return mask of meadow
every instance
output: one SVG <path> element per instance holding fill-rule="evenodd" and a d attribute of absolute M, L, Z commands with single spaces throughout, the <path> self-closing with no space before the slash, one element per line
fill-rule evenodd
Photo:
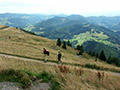
<path fill-rule="evenodd" d="M 0 72 L 2 72 L 4 70 L 10 70 L 8 69 L 15 70 L 29 71 L 32 73 L 40 73 L 44 71 L 54 76 L 55 77 L 53 77 L 56 82 L 59 83 L 60 88 L 58 89 L 67 90 L 114 90 L 119 90 L 120 88 L 119 81 L 120 83 L 120 68 L 115 66 L 116 65 L 111 65 L 101 61 L 102 60 L 95 61 L 95 57 L 91 57 L 85 53 L 84 52 L 82 57 L 77 56 L 76 54 L 78 51 L 72 48 L 67 46 L 67 50 L 63 49 L 60 47 L 56 46 L 56 41 L 51 40 L 43 37 L 40 37 L 26 33 L 20 30 L 13 27 L 9 27 L 2 30 L 0 30 L 0 52 L 1 54 L 10 55 L 18 58 L 12 58 L 5 56 L 0 55 Z M 44 63 L 43 60 L 43 49 L 44 47 L 48 50 L 50 51 L 50 56 L 48 56 L 48 62 Z M 61 50 L 62 54 L 62 58 L 63 64 L 57 64 L 57 56 L 58 50 Z M 35 60 L 28 60 L 26 61 L 19 58 L 19 57 L 24 57 L 22 58 L 28 59 L 32 58 Z M 36 61 L 37 59 L 37 63 Z"/>

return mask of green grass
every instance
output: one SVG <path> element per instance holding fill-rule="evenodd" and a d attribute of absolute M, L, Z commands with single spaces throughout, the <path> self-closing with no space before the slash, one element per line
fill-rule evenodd
<path fill-rule="evenodd" d="M 28 88 L 31 84 L 31 78 L 35 76 L 37 79 L 37 80 L 42 79 L 41 83 L 42 82 L 51 82 L 52 85 L 50 90 L 59 90 L 60 88 L 60 86 L 58 85 L 60 85 L 56 80 L 53 75 L 45 71 L 44 71 L 40 73 L 33 73 L 29 71 L 25 70 L 26 71 L 20 70 L 16 70 L 11 69 L 7 70 L 4 70 L 0 72 L 0 82 L 7 81 L 19 83 L 17 84 L 19 85 L 23 88 Z"/>
<path fill-rule="evenodd" d="M 120 48 L 118 48 L 120 45 L 116 44 L 113 43 L 105 39 L 108 39 L 110 37 L 106 35 L 102 32 L 98 33 L 95 31 L 93 30 L 95 29 L 91 29 L 90 33 L 88 30 L 86 33 L 82 33 L 78 35 L 76 35 L 72 38 L 74 39 L 71 39 L 72 42 L 77 41 L 79 42 L 75 45 L 79 45 L 77 44 L 82 45 L 84 42 L 92 40 L 102 43 L 104 43 L 106 45 L 113 47 L 115 47 L 119 49 L 120 49 Z"/>
<path fill-rule="evenodd" d="M 53 76 L 53 75 L 50 74 L 45 71 L 44 70 L 41 74 L 37 74 L 36 76 L 38 79 L 42 79 L 42 82 L 47 82 L 51 80 Z"/>
<path fill-rule="evenodd" d="M 107 41 L 104 39 L 106 39 L 110 38 L 106 35 L 102 33 L 104 32 L 99 33 L 95 32 L 94 33 L 92 29 L 91 32 L 87 31 L 86 33 L 82 33 L 78 35 L 75 35 L 72 40 L 73 41 L 77 40 L 78 41 L 78 45 L 79 43 L 80 45 L 84 43 L 86 41 L 93 40 L 98 41 L 102 40 L 103 41 Z"/>
<path fill-rule="evenodd" d="M 30 31 L 35 28 L 33 25 L 23 28 L 27 31 Z"/>
<path fill-rule="evenodd" d="M 120 73 L 120 71 L 118 70 L 105 68 L 98 66 L 95 64 L 86 64 L 82 67 L 84 67 L 97 70 L 102 70 L 114 72 Z"/>
<path fill-rule="evenodd" d="M 30 82 L 30 78 L 29 75 L 28 75 L 24 72 L 17 70 L 19 71 L 16 71 L 11 69 L 9 70 L 4 70 L 0 72 L 0 82 L 7 81 L 13 82 L 17 82 L 21 87 L 22 85 L 22 88 L 27 88 L 28 87 Z"/>

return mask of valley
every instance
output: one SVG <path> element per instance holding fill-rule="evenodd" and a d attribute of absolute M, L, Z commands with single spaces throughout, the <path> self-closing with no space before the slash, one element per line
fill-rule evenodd
<path fill-rule="evenodd" d="M 101 27 L 101 25 L 90 23 L 85 17 L 77 15 L 66 16 L 62 17 L 60 16 L 54 17 L 54 15 L 46 16 L 43 15 L 43 18 L 39 15 L 40 21 L 36 21 L 31 23 L 23 18 L 33 18 L 22 14 L 19 18 L 17 22 L 15 20 L 14 24 L 10 20 L 6 19 L 5 23 L 0 23 L 0 35 L 0 84 L 5 82 L 7 83 L 11 82 L 16 83 L 17 89 L 24 90 L 28 89 L 29 90 L 34 88 L 35 90 L 40 89 L 40 85 L 43 83 L 47 84 L 50 90 L 107 90 L 119 90 L 120 88 L 119 84 L 120 80 L 120 62 L 118 58 L 120 57 L 120 41 L 119 30 L 115 30 L 119 33 L 112 31 L 108 26 L 112 24 L 109 24 L 106 28 L 104 23 Z M 88 52 L 91 51 L 100 54 L 101 50 L 104 50 L 107 61 L 100 60 L 99 57 L 90 55 Z M 56 42 L 59 37 L 62 42 L 69 40 L 73 47 L 66 45 L 68 49 L 64 49 L 61 44 L 61 46 L 56 45 Z M 47 57 L 47 62 L 44 62 L 43 48 L 46 48 L 50 52 L 50 56 Z M 62 62 L 64 63 L 58 64 L 57 58 L 58 50 L 60 50 L 62 54 Z M 77 45 L 82 45 L 84 50 L 81 56 L 76 54 L 79 53 L 79 50 L 76 50 Z M 26 23 L 21 22 L 24 26 L 18 23 L 22 17 Z M 3 15 L 5 19 L 8 16 Z M 4 87 L 0 86 L 0 89 Z M 35 17 L 32 19 L 36 20 Z M 90 19 L 92 17 L 89 17 L 89 21 Z"/>

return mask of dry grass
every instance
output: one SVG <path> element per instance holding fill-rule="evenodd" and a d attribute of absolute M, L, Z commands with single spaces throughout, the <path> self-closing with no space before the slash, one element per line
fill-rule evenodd
<path fill-rule="evenodd" d="M 120 79 L 120 75 L 118 74 L 107 72 L 106 71 L 104 77 L 100 78 L 98 76 L 98 71 L 94 70 L 89 70 L 84 68 L 84 69 L 79 67 L 71 66 L 64 67 L 60 66 L 61 67 L 45 64 L 47 63 L 41 63 L 30 61 L 22 61 L 19 59 L 14 59 L 6 57 L 0 57 L 0 71 L 3 70 L 10 69 L 25 70 L 29 70 L 32 72 L 41 72 L 44 70 L 55 75 L 57 80 L 60 84 L 62 88 L 62 89 L 67 90 L 120 90 L 120 83 L 119 85 Z M 71 64 L 78 64 L 82 65 L 89 64 L 94 64 L 100 67 L 106 68 L 108 69 L 112 69 L 120 71 L 120 68 L 117 67 L 113 65 L 110 65 L 104 62 L 99 61 L 95 62 L 95 59 L 92 58 L 88 55 L 84 53 L 84 56 L 87 58 L 80 58 L 76 56 L 76 51 L 73 49 L 69 47 L 67 48 L 69 49 L 65 50 L 57 46 L 55 41 L 41 37 L 36 36 L 28 34 L 27 34 L 24 32 L 19 30 L 12 27 L 11 27 L 7 30 L 0 30 L 0 52 L 7 53 L 15 55 L 25 56 L 34 58 L 43 59 L 43 56 L 42 51 L 43 47 L 47 48 L 50 52 L 50 55 L 47 60 L 56 61 L 57 57 L 57 51 L 60 50 L 61 50 L 63 57 L 62 55 L 62 60 L 64 63 Z M 11 39 L 9 39 L 9 36 L 11 36 Z M 99 71 L 100 73 L 102 72 L 100 71 Z"/>
<path fill-rule="evenodd" d="M 40 63 L 31 61 L 23 61 L 18 59 L 14 59 L 6 57 L 0 57 L 0 71 L 3 70 L 11 69 L 20 70 L 28 70 L 34 73 L 38 73 L 43 71 L 44 70 L 54 75 L 57 80 L 60 84 L 62 89 L 65 90 L 120 90 L 120 74 L 108 72 L 105 72 L 104 70 L 104 77 L 103 75 L 99 81 L 98 75 L 98 71 L 95 70 L 91 70 L 83 68 L 72 66 L 58 66 L 50 65 L 45 63 L 41 63 L 40 61 Z M 103 71 L 99 71 L 101 74 Z"/>
<path fill-rule="evenodd" d="M 93 59 L 87 59 L 90 58 L 87 54 L 84 54 L 85 57 L 88 57 L 86 58 L 80 58 L 76 56 L 76 54 L 77 50 L 76 52 L 73 48 L 68 47 L 68 49 L 66 50 L 63 49 L 57 46 L 56 47 L 56 42 L 52 40 L 41 37 L 36 36 L 28 34 L 18 29 L 16 29 L 13 27 L 9 27 L 9 29 L 7 30 L 0 30 L 0 52 L 12 54 L 23 56 L 31 57 L 34 58 L 43 59 L 43 47 L 47 48 L 50 52 L 50 57 L 49 55 L 48 60 L 57 61 L 57 56 L 58 50 L 61 50 L 63 56 L 62 57 L 62 61 L 66 63 L 73 64 L 78 64 L 82 65 L 89 64 L 96 64 L 96 65 L 101 67 L 113 69 L 118 70 L 120 70 L 120 68 L 117 67 L 112 65 L 107 64 L 103 62 L 95 62 L 95 60 Z M 11 39 L 9 39 L 9 36 L 11 36 Z"/>

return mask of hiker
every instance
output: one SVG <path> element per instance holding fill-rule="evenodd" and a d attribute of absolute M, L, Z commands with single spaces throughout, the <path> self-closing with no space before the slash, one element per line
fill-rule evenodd
<path fill-rule="evenodd" d="M 44 59 L 45 63 L 47 60 L 47 56 L 49 56 L 49 51 L 44 48 L 43 49 Z"/>
<path fill-rule="evenodd" d="M 59 49 L 58 51 L 58 63 L 61 62 L 62 64 L 61 57 L 62 55 Z"/>

